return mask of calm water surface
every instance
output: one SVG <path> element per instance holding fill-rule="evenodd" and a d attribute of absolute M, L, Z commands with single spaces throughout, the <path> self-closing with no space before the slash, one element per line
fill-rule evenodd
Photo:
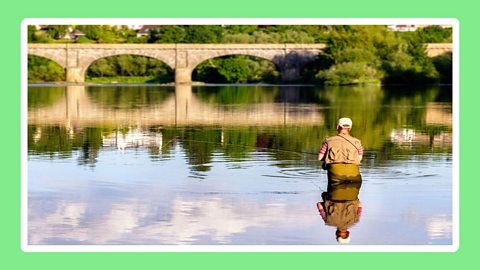
<path fill-rule="evenodd" d="M 335 134 L 335 123 L 340 116 L 347 116 L 353 119 L 352 135 L 362 140 L 365 154 L 361 169 L 364 181 L 359 196 L 364 208 L 360 222 L 350 229 L 352 244 L 452 244 L 452 107 L 450 87 L 410 88 L 403 87 L 385 88 L 374 86 L 325 88 L 305 87 L 243 86 L 162 87 L 156 86 L 70 86 L 66 87 L 30 86 L 28 94 L 28 240 L 31 245 L 52 244 L 296 244 L 330 245 L 336 244 L 334 227 L 325 226 L 315 206 L 327 184 L 326 176 L 315 156 L 324 138 Z"/>

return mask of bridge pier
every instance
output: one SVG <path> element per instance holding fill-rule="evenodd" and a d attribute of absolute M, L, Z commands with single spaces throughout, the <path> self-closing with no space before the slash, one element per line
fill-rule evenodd
<path fill-rule="evenodd" d="M 85 77 L 84 70 L 83 68 L 75 67 L 67 67 L 66 70 L 66 82 L 71 83 L 84 83 L 85 81 Z"/>
<path fill-rule="evenodd" d="M 178 84 L 190 84 L 192 81 L 192 71 L 194 71 L 190 68 L 176 68 L 175 71 L 175 83 Z"/>

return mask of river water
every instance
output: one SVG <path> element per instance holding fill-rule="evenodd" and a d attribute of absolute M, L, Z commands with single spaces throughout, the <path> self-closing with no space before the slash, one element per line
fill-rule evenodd
<path fill-rule="evenodd" d="M 326 226 L 315 207 L 327 185 L 326 174 L 315 157 L 324 138 L 335 134 L 335 122 L 340 117 L 350 117 L 353 121 L 352 135 L 361 139 L 365 153 L 361 168 L 363 182 L 359 196 L 363 206 L 361 221 L 349 229 L 352 245 L 452 245 L 452 90 L 448 85 L 421 88 L 366 86 L 321 88 L 308 86 L 154 86 L 38 86 L 30 85 L 28 91 L 28 244 L 33 245 L 83 244 L 88 245 L 121 244 L 143 245 L 196 244 L 267 245 L 336 245 L 335 227 Z"/>

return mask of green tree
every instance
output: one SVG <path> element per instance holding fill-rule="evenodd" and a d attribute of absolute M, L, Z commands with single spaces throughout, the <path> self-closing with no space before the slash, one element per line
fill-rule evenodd
<path fill-rule="evenodd" d="M 442 83 L 446 83 L 451 84 L 452 82 L 452 55 L 453 54 L 449 53 L 448 54 L 440 55 L 433 58 L 433 63 L 435 67 L 435 69 L 439 72 L 440 76 L 440 80 Z"/>
<path fill-rule="evenodd" d="M 115 64 L 110 61 L 104 58 L 103 58 L 96 61 L 91 65 L 87 71 L 87 76 L 92 77 L 116 76 Z"/>
<path fill-rule="evenodd" d="M 440 26 L 436 25 L 429 26 L 420 28 L 413 32 L 401 32 L 397 34 L 404 38 L 404 39 L 413 41 L 417 43 L 447 43 L 452 42 L 452 28 L 444 28 Z"/>
<path fill-rule="evenodd" d="M 47 31 L 48 35 L 53 38 L 56 39 L 58 39 L 63 37 L 68 33 L 69 27 L 68 25 L 50 25 L 48 30 Z"/>
<path fill-rule="evenodd" d="M 32 55 L 28 55 L 28 82 L 41 81 L 65 81 L 65 70 L 61 66 L 54 62 L 50 60 L 45 58 Z"/>
<path fill-rule="evenodd" d="M 161 27 L 157 37 L 156 43 L 179 43 L 183 42 L 184 39 L 186 34 L 186 31 L 184 27 L 175 25 L 163 25 Z"/>
<path fill-rule="evenodd" d="M 28 41 L 29 43 L 37 41 L 37 37 L 36 34 L 37 30 L 35 26 L 33 25 L 28 25 L 27 29 L 28 33 Z"/>
<path fill-rule="evenodd" d="M 227 58 L 222 61 L 222 65 L 219 67 L 218 72 L 225 78 L 227 82 L 236 83 L 244 83 L 248 82 L 249 73 L 249 69 L 244 60 L 237 58 Z"/>
<path fill-rule="evenodd" d="M 223 37 L 222 42 L 225 43 L 230 43 L 243 44 L 252 43 L 253 39 L 251 35 L 243 33 L 238 33 L 236 34 L 228 34 Z"/>
<path fill-rule="evenodd" d="M 98 77 L 122 77 L 126 76 L 147 77 L 157 77 L 153 82 L 168 82 L 173 80 L 173 70 L 164 63 L 158 60 L 149 57 L 134 55 L 119 55 L 117 56 L 113 56 L 100 59 L 91 64 L 87 71 L 87 77 L 91 79 Z"/>
<path fill-rule="evenodd" d="M 186 32 L 184 40 L 185 43 L 217 43 L 221 42 L 222 38 L 224 32 L 222 27 L 217 25 L 190 25 L 185 27 Z"/>
<path fill-rule="evenodd" d="M 102 38 L 103 34 L 103 30 L 101 25 L 78 25 L 76 28 L 83 32 L 87 38 L 91 40 L 98 41 Z"/>
<path fill-rule="evenodd" d="M 288 30 L 281 34 L 281 39 L 283 43 L 312 43 L 315 41 L 313 37 L 302 31 Z"/>
<path fill-rule="evenodd" d="M 75 41 L 75 43 L 95 43 L 95 41 L 91 40 L 88 38 L 84 36 L 82 36 L 78 37 Z"/>
<path fill-rule="evenodd" d="M 156 29 L 150 29 L 149 32 L 148 36 L 147 43 L 153 43 L 157 42 L 157 41 L 159 38 L 159 31 Z"/>
<path fill-rule="evenodd" d="M 272 32 L 274 33 L 267 33 L 259 31 L 257 31 L 253 33 L 253 43 L 261 44 L 262 43 L 281 43 L 282 41 L 281 35 L 278 33 Z"/>
<path fill-rule="evenodd" d="M 438 81 L 439 76 L 431 59 L 427 57 L 424 46 L 417 38 L 405 39 L 391 31 L 387 31 L 386 26 L 337 26 L 332 28 L 325 52 L 321 53 L 318 67 L 320 70 L 316 77 L 327 84 L 349 84 L 360 83 L 364 80 L 382 80 L 386 83 L 432 83 Z M 360 68 L 356 71 L 347 71 L 348 66 Z"/>
<path fill-rule="evenodd" d="M 228 25 L 223 28 L 226 30 L 227 34 L 234 34 L 232 35 L 239 34 L 247 34 L 249 35 L 258 30 L 258 26 L 256 25 Z"/>

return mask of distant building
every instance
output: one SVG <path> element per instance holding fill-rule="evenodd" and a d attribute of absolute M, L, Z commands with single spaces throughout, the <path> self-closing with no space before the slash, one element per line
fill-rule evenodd
<path fill-rule="evenodd" d="M 69 27 L 67 32 L 64 36 L 59 38 L 59 39 L 66 40 L 71 40 L 75 41 L 80 37 L 85 35 L 84 33 L 77 29 L 72 29 L 72 27 Z"/>
<path fill-rule="evenodd" d="M 149 35 L 151 30 L 155 30 L 160 31 L 161 26 L 159 25 L 144 25 L 138 30 L 137 35 L 137 37 L 147 36 Z"/>
<path fill-rule="evenodd" d="M 435 26 L 431 24 L 417 24 L 419 25 L 412 24 L 400 24 L 398 25 L 388 25 L 387 28 L 392 31 L 403 32 L 412 32 L 417 30 L 417 29 L 426 27 L 431 26 Z M 444 28 L 452 28 L 452 25 L 436 25 Z"/>
<path fill-rule="evenodd" d="M 63 40 L 76 40 L 80 37 L 85 35 L 84 33 L 77 29 L 74 29 L 70 26 L 69 26 L 67 31 L 66 31 L 65 35 L 59 37 L 58 39 Z M 57 25 L 35 25 L 36 29 L 40 31 L 47 32 L 55 26 Z"/>
<path fill-rule="evenodd" d="M 411 24 L 403 24 L 399 25 L 388 25 L 387 28 L 392 31 L 401 32 L 407 32 L 416 31 L 418 27 L 418 26 Z"/>
<path fill-rule="evenodd" d="M 119 28 L 125 27 L 129 29 L 135 30 L 137 31 L 141 29 L 143 25 L 131 24 L 127 25 L 123 24 L 124 25 L 120 24 L 114 24 L 111 26 L 115 26 Z"/>
<path fill-rule="evenodd" d="M 73 40 L 77 40 L 80 37 L 85 36 L 85 34 L 79 30 L 77 29 L 73 29 L 71 32 L 69 28 L 69 32 L 65 37 L 69 36 L 68 37 L 67 39 Z"/>

